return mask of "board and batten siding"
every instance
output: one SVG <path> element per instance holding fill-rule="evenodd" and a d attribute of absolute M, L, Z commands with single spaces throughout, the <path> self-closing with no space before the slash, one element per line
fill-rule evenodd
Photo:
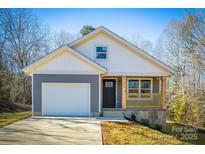
<path fill-rule="evenodd" d="M 72 47 L 82 54 L 99 64 L 104 67 L 108 70 L 109 74 L 116 74 L 121 75 L 125 73 L 131 73 L 137 76 L 144 76 L 142 75 L 149 76 L 157 76 L 166 75 L 167 73 L 164 69 L 138 54 L 136 51 L 133 51 L 127 47 L 121 44 L 107 35 L 102 33 L 80 44 Z M 96 47 L 98 46 L 106 46 L 107 48 L 108 56 L 107 54 L 107 59 L 96 59 Z"/>
<path fill-rule="evenodd" d="M 159 93 L 160 91 L 160 82 L 159 78 L 153 78 L 153 93 Z"/>
<path fill-rule="evenodd" d="M 42 65 L 33 73 L 36 74 L 98 74 L 99 72 L 91 66 L 78 58 L 77 57 L 73 55 L 68 53 L 69 52 L 65 51 L 61 53 L 61 54 L 57 56 L 53 59 L 48 62 L 44 65 Z"/>
<path fill-rule="evenodd" d="M 91 108 L 91 114 L 93 115 L 98 113 L 99 111 L 99 76 L 97 75 L 91 75 L 67 74 L 33 74 L 33 115 L 41 115 L 42 111 L 42 83 L 90 83 L 91 85 Z M 80 93 L 79 96 L 80 98 Z"/>

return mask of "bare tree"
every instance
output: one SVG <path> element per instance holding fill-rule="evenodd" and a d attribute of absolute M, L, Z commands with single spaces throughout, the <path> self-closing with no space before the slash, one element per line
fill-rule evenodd
<path fill-rule="evenodd" d="M 204 73 L 205 69 L 204 65 L 205 61 L 204 55 L 205 49 L 204 39 L 205 29 L 204 15 L 198 10 L 196 12 L 187 14 L 182 20 L 177 21 L 173 21 L 167 26 L 158 42 L 158 55 L 160 55 L 162 60 L 167 63 L 174 68 L 176 72 L 174 77 L 172 77 L 170 81 L 169 102 L 169 109 L 172 119 L 176 120 L 180 122 L 184 122 L 196 125 L 205 125 L 203 121 L 204 117 L 205 109 L 204 89 L 205 81 L 204 82 L 205 77 Z"/>
<path fill-rule="evenodd" d="M 48 43 L 47 45 L 48 39 L 47 37 L 48 33 L 47 28 L 43 28 L 39 24 L 36 17 L 32 13 L 29 9 L 0 9 L 0 34 L 1 32 L 0 40 L 4 40 L 1 47 L 1 51 L 4 58 L 4 61 L 7 68 L 10 82 L 9 82 L 11 89 L 11 101 L 22 101 L 26 102 L 30 101 L 31 97 L 31 87 L 30 78 L 26 77 L 20 70 L 25 67 L 40 57 L 40 56 L 45 55 L 49 48 Z"/>
<path fill-rule="evenodd" d="M 60 32 L 56 32 L 54 35 L 54 44 L 55 46 L 53 47 L 57 48 L 61 46 L 66 45 L 78 37 L 78 36 L 65 31 L 66 30 L 61 30 Z"/>
<path fill-rule="evenodd" d="M 0 23 L 1 27 L 0 28 L 3 33 L 4 33 L 5 39 L 4 50 L 4 54 L 5 54 L 11 58 L 15 63 L 16 69 L 19 71 L 33 61 L 35 61 L 40 56 L 44 54 L 45 50 L 47 50 L 47 45 L 46 47 L 44 43 L 46 37 L 48 33 L 42 29 L 41 28 L 38 23 L 36 17 L 32 15 L 30 11 L 26 9 L 2 9 L 0 10 L 1 18 Z"/>
<path fill-rule="evenodd" d="M 152 55 L 153 55 L 153 47 L 152 43 L 148 40 L 147 40 L 142 36 L 138 33 L 136 31 L 134 34 L 129 37 L 127 37 L 125 36 L 126 39 L 134 45 L 143 50 L 147 52 Z"/>

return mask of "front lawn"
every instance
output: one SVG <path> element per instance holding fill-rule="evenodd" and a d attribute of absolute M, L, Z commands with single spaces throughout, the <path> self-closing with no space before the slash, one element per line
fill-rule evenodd
<path fill-rule="evenodd" d="M 31 116 L 31 111 L 27 111 L 25 112 L 18 112 L 10 113 L 4 112 L 0 113 L 0 128 L 15 122 L 21 120 L 30 116 Z"/>
<path fill-rule="evenodd" d="M 113 122 L 102 122 L 101 125 L 102 127 L 103 143 L 107 145 L 137 145 L 135 144 L 142 145 L 148 145 L 161 144 L 159 145 L 166 144 L 176 144 L 174 145 L 181 144 L 187 144 L 187 142 L 182 141 L 172 136 L 150 128 L 140 124 L 131 123 Z"/>
<path fill-rule="evenodd" d="M 196 128 L 190 126 L 186 126 L 181 124 L 179 124 L 172 122 L 167 122 L 166 126 L 166 130 L 165 132 L 169 134 L 171 134 L 178 138 L 178 139 L 185 140 L 186 140 L 186 142 L 190 144 L 203 145 L 205 144 L 205 135 L 204 131 L 200 133 L 198 132 Z"/>

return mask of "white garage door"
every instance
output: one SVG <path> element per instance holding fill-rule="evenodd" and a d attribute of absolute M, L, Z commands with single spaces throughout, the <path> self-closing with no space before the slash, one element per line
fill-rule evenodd
<path fill-rule="evenodd" d="M 42 83 L 42 115 L 57 116 L 89 116 L 90 114 L 90 84 L 88 83 Z"/>

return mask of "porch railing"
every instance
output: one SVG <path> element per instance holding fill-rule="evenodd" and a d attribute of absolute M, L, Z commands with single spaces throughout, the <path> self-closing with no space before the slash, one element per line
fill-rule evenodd
<path fill-rule="evenodd" d="M 127 103 L 126 107 L 129 108 L 142 108 L 140 109 L 144 108 L 146 109 L 149 108 L 161 108 L 162 106 L 162 94 L 158 93 L 153 93 L 151 94 L 128 94 L 127 97 Z"/>

